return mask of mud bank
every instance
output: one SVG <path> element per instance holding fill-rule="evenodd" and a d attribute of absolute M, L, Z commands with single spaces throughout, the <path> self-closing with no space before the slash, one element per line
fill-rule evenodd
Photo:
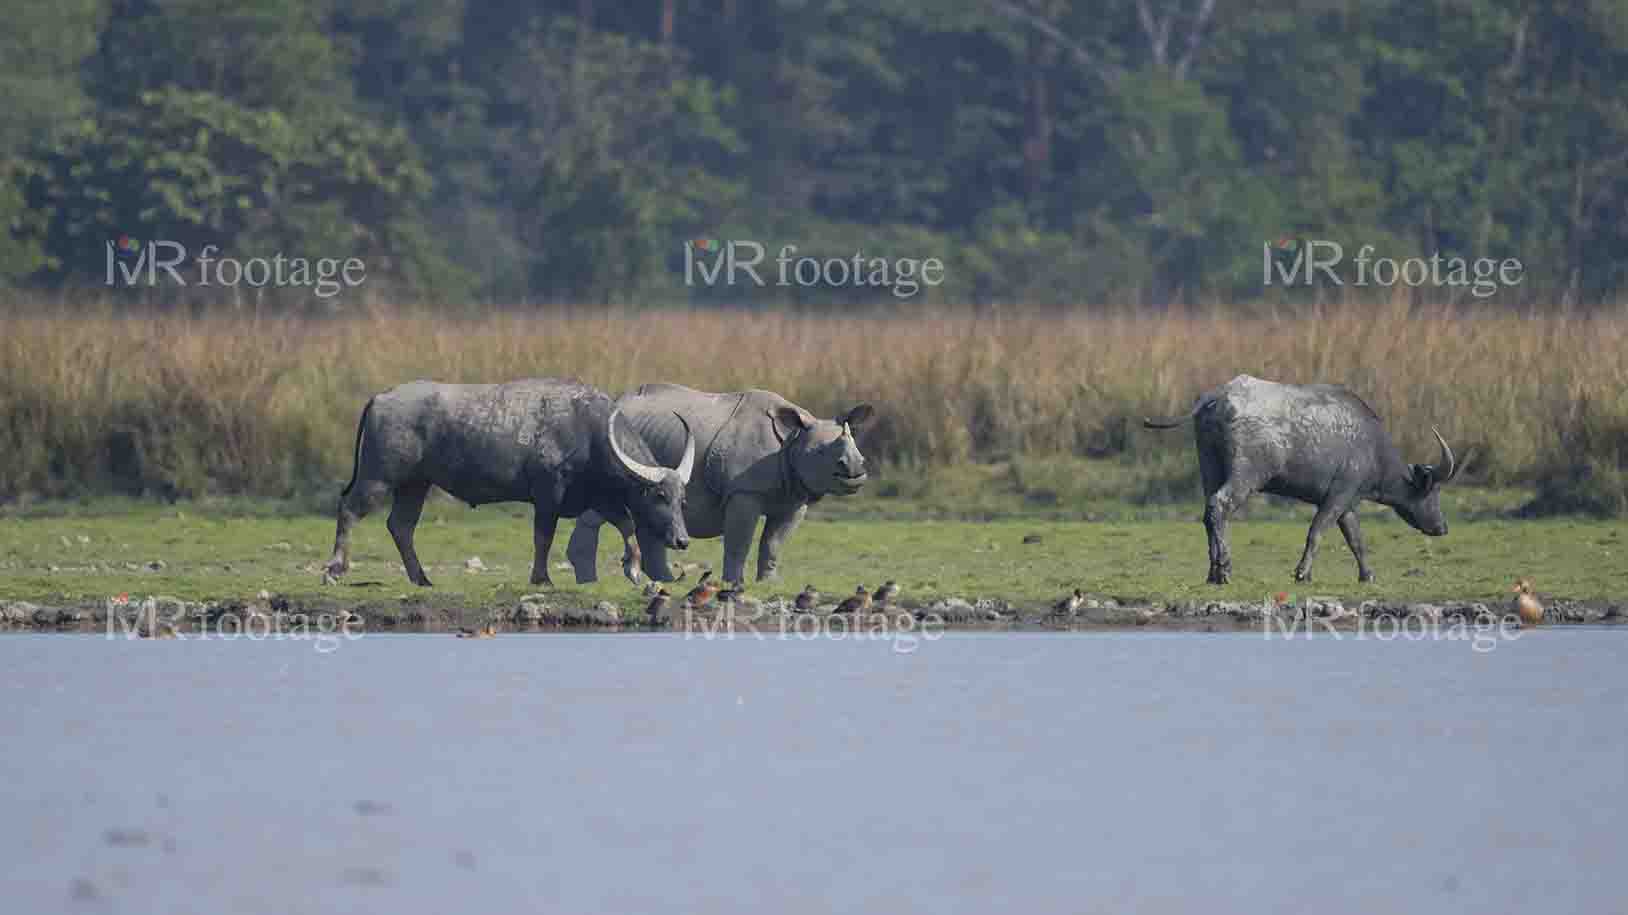
<path fill-rule="evenodd" d="M 1042 606 L 1027 606 L 996 598 L 946 598 L 878 607 L 857 615 L 837 613 L 834 603 L 805 612 L 792 609 L 788 602 L 747 600 L 649 617 L 642 608 L 630 609 L 604 600 L 588 606 L 545 593 L 525 595 L 509 605 L 475 605 L 423 597 L 359 602 L 320 598 L 293 598 L 263 592 L 255 598 L 187 601 L 160 595 L 117 601 L 60 606 L 0 600 L 0 631 L 99 631 L 132 636 L 155 630 L 170 634 L 213 633 L 376 631 L 441 632 L 493 624 L 498 631 L 645 631 L 669 629 L 715 632 L 737 629 L 764 631 L 835 630 L 885 633 L 930 627 L 949 630 L 1081 630 L 1150 627 L 1188 631 L 1208 631 L 1308 627 L 1332 630 L 1355 629 L 1376 621 L 1518 625 L 1508 604 L 1461 600 L 1410 602 L 1309 597 L 1286 601 L 1164 601 L 1088 596 L 1073 614 Z M 1590 601 L 1553 598 L 1545 602 L 1544 625 L 1617 625 L 1628 621 L 1628 601 Z"/>

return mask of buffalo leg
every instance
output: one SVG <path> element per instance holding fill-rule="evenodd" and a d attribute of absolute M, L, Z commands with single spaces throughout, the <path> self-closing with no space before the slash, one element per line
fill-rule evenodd
<path fill-rule="evenodd" d="M 623 539 L 624 551 L 621 564 L 624 577 L 633 584 L 640 584 L 642 572 L 642 552 L 639 539 L 636 535 L 636 526 L 630 515 L 624 512 L 616 514 L 605 512 L 602 517 L 616 529 Z"/>
<path fill-rule="evenodd" d="M 744 572 L 747 556 L 750 550 L 759 518 L 763 515 L 761 504 L 757 499 L 746 495 L 736 495 L 730 499 L 725 509 L 724 546 L 724 581 L 731 584 L 739 584 L 745 580 Z"/>
<path fill-rule="evenodd" d="M 534 525 L 534 564 L 530 579 L 531 585 L 553 585 L 548 568 L 548 561 L 556 531 L 558 519 L 554 500 L 540 500 L 535 504 Z"/>
<path fill-rule="evenodd" d="M 774 580 L 778 575 L 780 550 L 807 513 L 807 505 L 803 504 L 793 511 L 767 517 L 764 526 L 759 545 L 758 560 L 758 581 Z"/>
<path fill-rule="evenodd" d="M 597 582 L 597 551 L 600 528 L 605 519 L 594 510 L 590 509 L 580 514 L 577 519 L 566 549 L 566 555 L 574 570 L 577 584 Z"/>
<path fill-rule="evenodd" d="M 1230 481 L 1223 485 L 1208 498 L 1204 518 L 1210 549 L 1210 569 L 1207 581 L 1212 584 L 1225 584 L 1230 581 L 1231 563 L 1228 528 L 1230 516 L 1247 498 L 1247 493 L 1240 493 Z"/>
<path fill-rule="evenodd" d="M 350 568 L 349 551 L 352 528 L 363 518 L 379 506 L 389 492 L 389 487 L 381 481 L 357 481 L 339 499 L 337 511 L 336 535 L 333 553 L 326 567 L 327 573 L 335 577 L 345 574 Z"/>
<path fill-rule="evenodd" d="M 1344 509 L 1332 506 L 1320 506 L 1314 516 L 1308 531 L 1303 554 L 1294 572 L 1294 580 L 1303 582 L 1311 579 L 1312 567 L 1322 534 L 1330 522 L 1346 514 Z"/>
<path fill-rule="evenodd" d="M 1358 517 L 1355 510 L 1348 510 L 1339 517 L 1338 523 L 1343 535 L 1357 562 L 1360 582 L 1372 582 L 1376 579 L 1367 562 L 1365 548 L 1362 538 Z"/>
<path fill-rule="evenodd" d="M 414 535 L 430 486 L 428 482 L 405 484 L 396 489 L 392 509 L 388 519 L 387 526 L 400 554 L 407 576 L 414 583 L 423 587 L 432 586 L 417 556 L 414 544 Z"/>

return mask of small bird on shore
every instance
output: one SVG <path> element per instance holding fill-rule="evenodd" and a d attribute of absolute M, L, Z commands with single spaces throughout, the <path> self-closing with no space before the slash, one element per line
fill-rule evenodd
<path fill-rule="evenodd" d="M 1523 578 L 1517 581 L 1512 589 L 1512 593 L 1517 595 L 1513 602 L 1513 608 L 1525 625 L 1533 626 L 1538 625 L 1543 621 L 1545 611 L 1543 606 L 1534 595 L 1533 586 L 1529 579 Z"/>
<path fill-rule="evenodd" d="M 795 608 L 800 611 L 810 611 L 816 608 L 820 595 L 818 590 L 810 583 L 796 597 L 794 603 Z"/>
<path fill-rule="evenodd" d="M 710 580 L 713 572 L 709 569 L 702 573 L 697 585 L 687 593 L 685 600 L 687 606 L 693 609 L 699 609 L 712 601 L 719 591 L 718 585 Z"/>
<path fill-rule="evenodd" d="M 1071 594 L 1054 604 L 1052 615 L 1056 617 L 1072 617 L 1077 613 L 1084 600 L 1084 595 L 1081 589 L 1075 588 Z"/>
<path fill-rule="evenodd" d="M 900 589 L 896 581 L 889 580 L 876 590 L 872 596 L 873 601 L 877 604 L 885 606 L 898 596 Z"/>
<path fill-rule="evenodd" d="M 872 603 L 872 596 L 864 585 L 860 584 L 856 589 L 854 595 L 846 599 L 839 604 L 833 613 L 858 613 L 869 609 Z"/>
<path fill-rule="evenodd" d="M 485 625 L 475 628 L 459 628 L 457 631 L 457 638 L 491 638 L 496 636 L 496 627 L 495 622 L 488 621 Z"/>
<path fill-rule="evenodd" d="M 646 607 L 646 613 L 652 622 L 659 621 L 666 615 L 667 608 L 670 602 L 670 593 L 663 587 L 658 587 Z"/>

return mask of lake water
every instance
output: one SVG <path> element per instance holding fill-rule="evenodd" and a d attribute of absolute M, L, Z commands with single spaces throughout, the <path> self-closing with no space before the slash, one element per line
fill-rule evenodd
<path fill-rule="evenodd" d="M 67 912 L 833 912 L 1621 912 L 1628 892 L 1628 631 L 1539 630 L 1479 653 L 1463 641 L 1267 640 L 1259 634 L 950 634 L 906 654 L 887 641 L 708 640 L 670 635 L 510 635 L 478 642 L 441 635 L 368 635 L 319 653 L 311 642 L 110 641 L 99 636 L 0 636 L 0 907 L 12 913 Z"/>

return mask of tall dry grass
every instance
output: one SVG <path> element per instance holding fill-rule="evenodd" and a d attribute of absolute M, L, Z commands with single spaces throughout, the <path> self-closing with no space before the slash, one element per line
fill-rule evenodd
<path fill-rule="evenodd" d="M 284 496 L 338 484 L 348 476 L 356 415 L 369 394 L 417 377 L 472 382 L 545 375 L 572 375 L 616 393 L 647 381 L 672 380 L 707 389 L 771 388 L 825 415 L 863 399 L 880 409 L 863 442 L 873 455 L 899 462 L 950 463 L 1010 454 L 1145 455 L 1190 447 L 1187 436 L 1139 431 L 1142 415 L 1185 411 L 1197 393 L 1243 372 L 1286 381 L 1344 382 L 1369 400 L 1407 453 L 1430 460 L 1432 422 L 1464 451 L 1476 451 L 1472 475 L 1492 482 L 1576 475 L 1579 467 L 1619 474 L 1628 459 L 1628 311 L 1589 315 L 1469 317 L 1397 306 L 1344 306 L 1317 314 L 1243 319 L 1217 314 L 982 315 L 816 317 L 713 311 L 604 312 L 455 319 L 420 313 L 331 320 L 149 317 L 55 318 L 16 314 L 0 317 L 0 498 L 112 490 L 183 496 L 215 491 Z"/>

